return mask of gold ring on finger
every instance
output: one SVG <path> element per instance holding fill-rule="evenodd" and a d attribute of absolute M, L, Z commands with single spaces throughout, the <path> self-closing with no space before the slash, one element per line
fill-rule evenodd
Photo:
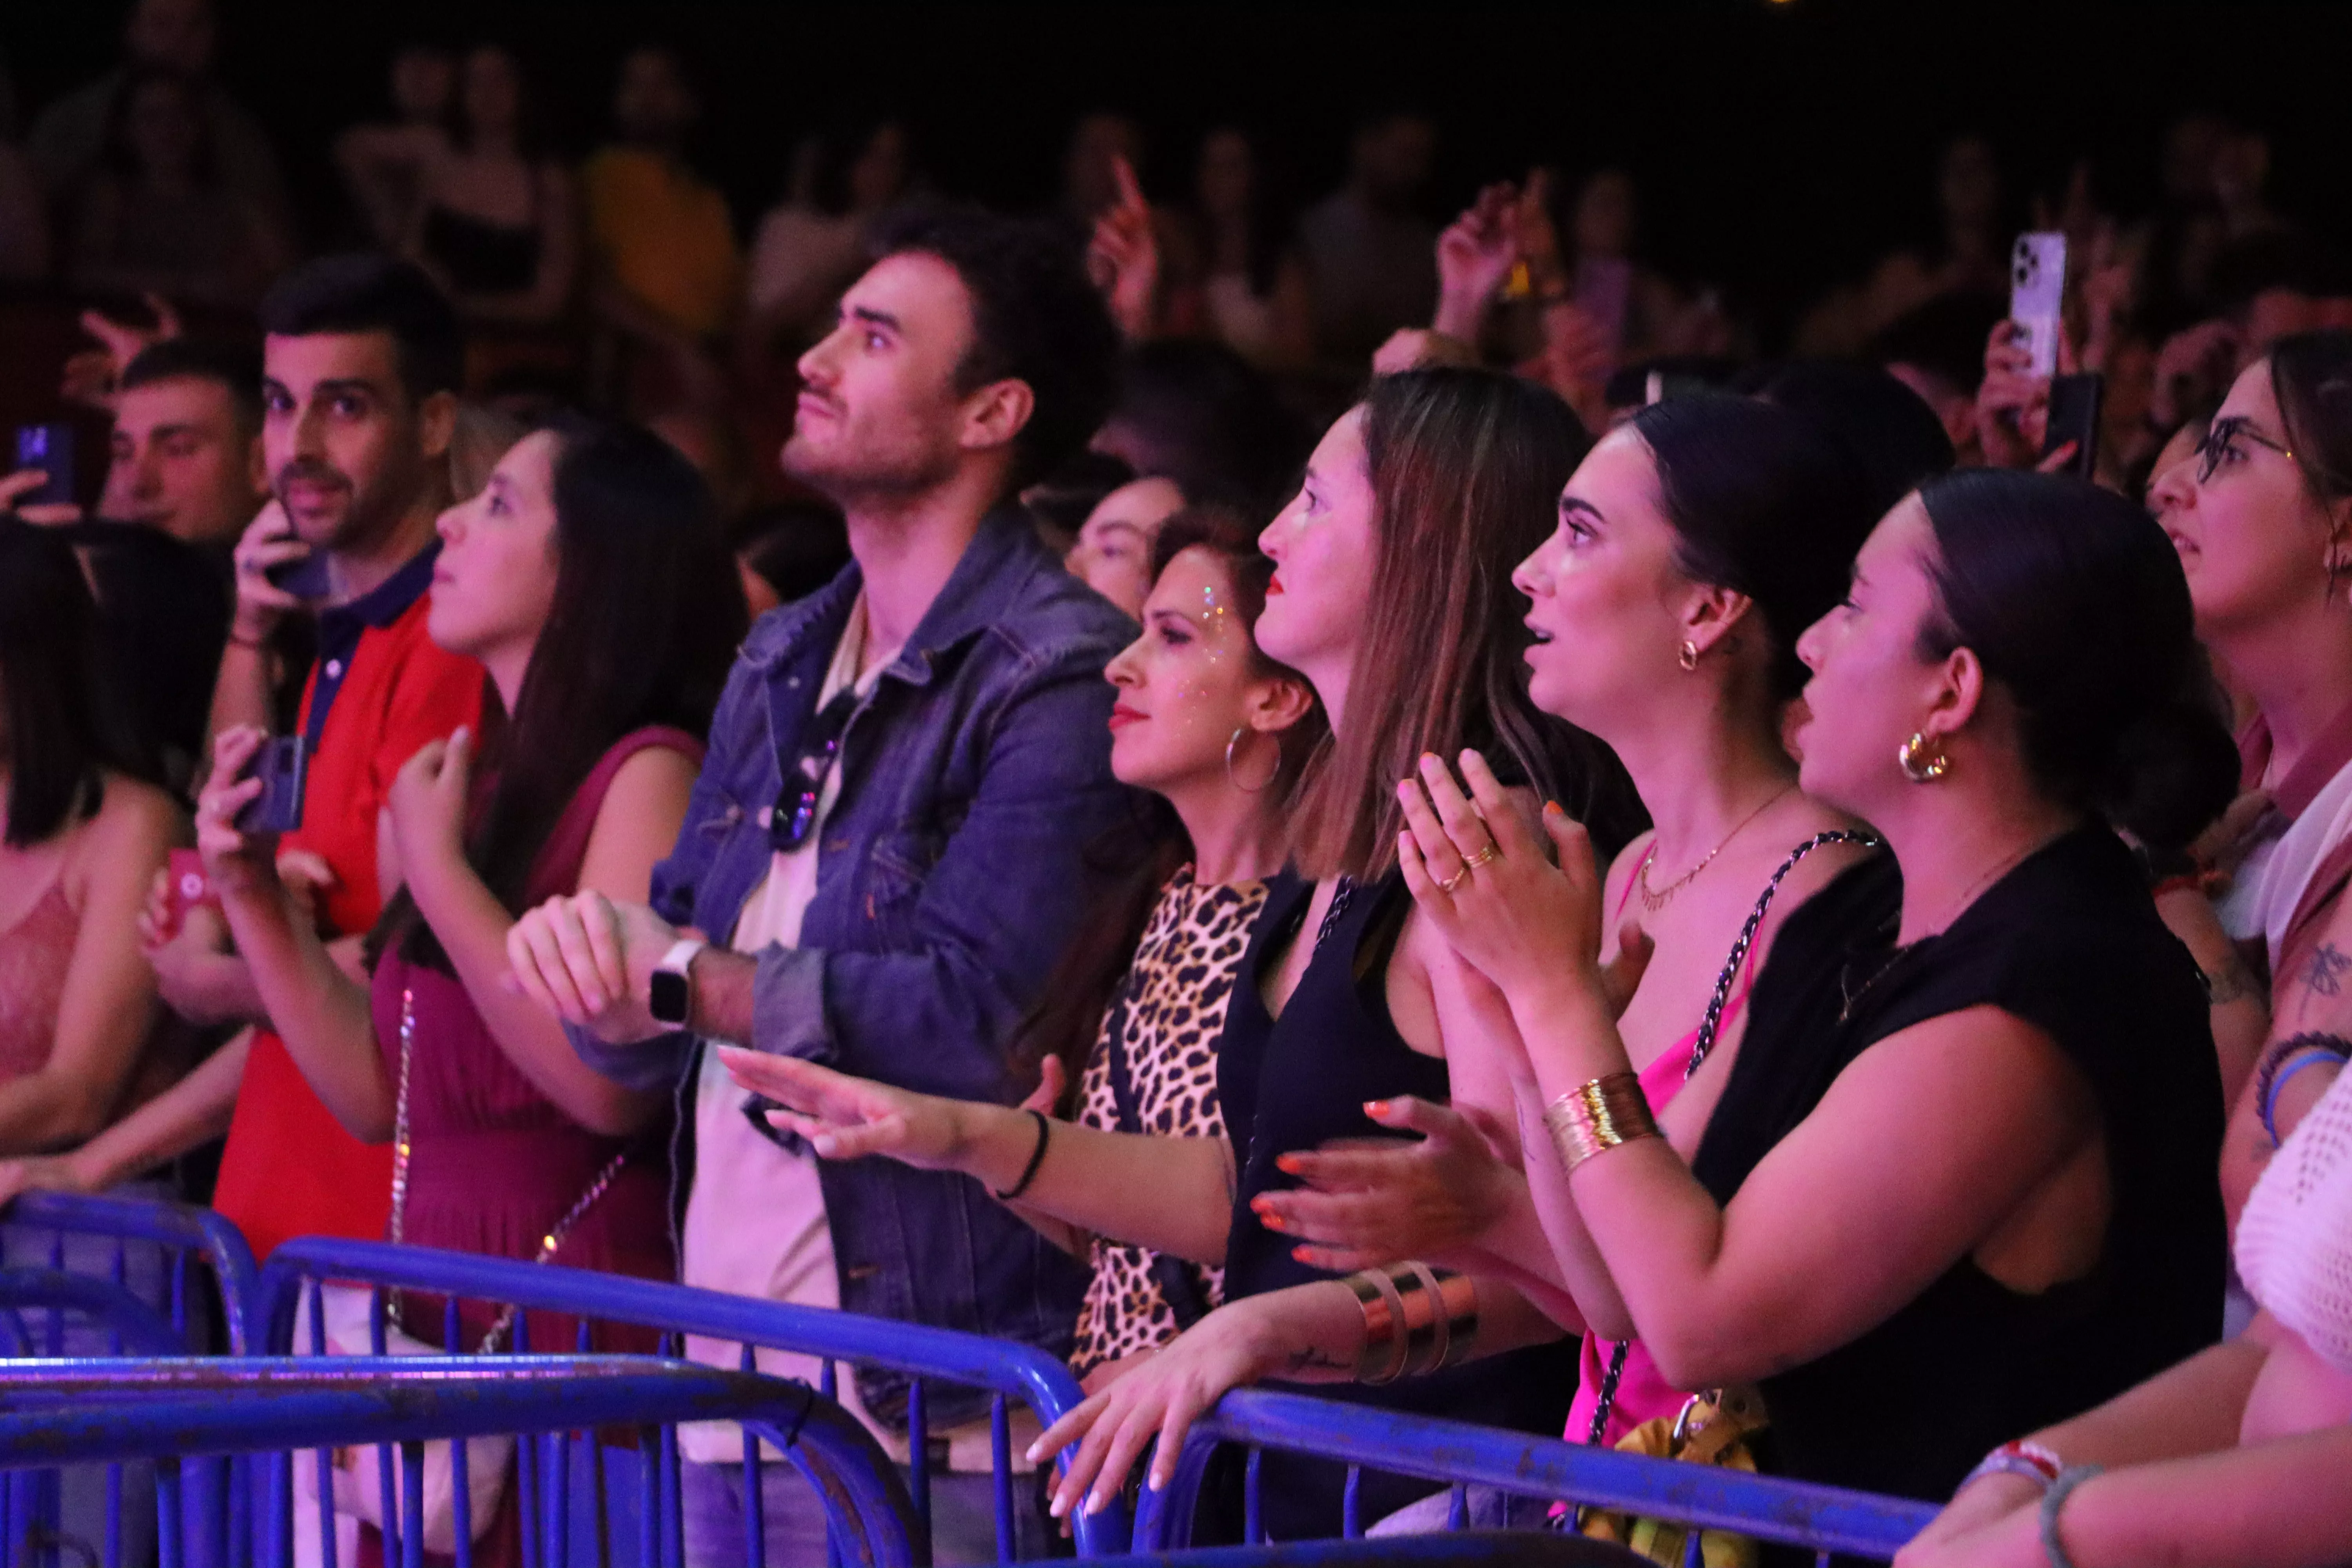
<path fill-rule="evenodd" d="M 1452 877 L 1442 879 L 1437 883 L 1438 889 L 1444 894 L 1451 896 L 1459 885 L 1469 876 L 1471 868 L 1466 861 Z"/>
<path fill-rule="evenodd" d="M 1499 847 L 1491 841 L 1475 854 L 1465 858 L 1464 865 L 1465 871 L 1473 870 L 1496 858 L 1499 854 Z"/>

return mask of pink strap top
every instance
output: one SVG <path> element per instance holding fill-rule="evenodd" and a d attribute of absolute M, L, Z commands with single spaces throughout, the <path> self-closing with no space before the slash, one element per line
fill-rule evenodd
<path fill-rule="evenodd" d="M 1631 1342 L 1603 1437 L 1604 1446 L 1612 1446 L 1646 1420 L 1677 1415 L 1689 1396 L 1664 1381 L 1640 1341 Z M 1638 1075 L 1640 1085 L 1654 1112 L 1663 1112 L 1686 1082 L 1703 1023 L 1658 1054 Z M 1593 1416 L 1614 1344 L 1588 1334 L 1582 1346 L 1580 1384 L 1570 1407 L 1564 1438 L 1580 1445 L 1589 1440 Z M 1757 963 L 1756 949 L 1751 945 L 1718 1025 L 1717 1039 L 1737 1016 L 1753 984 Z M 1629 879 L 1616 912 L 1620 921 L 1637 879 Z"/>
<path fill-rule="evenodd" d="M 11 1080 L 41 1070 L 50 1058 L 67 975 L 79 932 L 79 917 L 68 900 L 60 875 L 38 901 L 13 927 L 0 936 L 0 1081 Z"/>

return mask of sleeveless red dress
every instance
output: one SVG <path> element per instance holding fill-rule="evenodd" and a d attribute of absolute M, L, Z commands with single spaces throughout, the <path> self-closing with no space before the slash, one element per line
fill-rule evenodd
<path fill-rule="evenodd" d="M 403 995 L 410 997 L 415 1025 L 409 1096 L 412 1153 L 402 1238 L 406 1244 L 526 1260 L 537 1258 L 543 1237 L 616 1155 L 628 1154 L 617 1177 L 562 1239 L 551 1263 L 671 1283 L 677 1277 L 670 1231 L 665 1128 L 658 1123 L 627 1141 L 593 1132 L 571 1121 L 507 1058 L 458 980 L 386 951 L 374 971 L 370 999 L 388 1082 L 398 1083 Z M 667 747 L 699 764 L 703 748 L 690 734 L 649 727 L 626 735 L 604 755 L 575 794 L 544 847 L 527 889 L 530 904 L 574 891 L 589 838 L 608 786 L 625 762 L 646 747 Z M 487 1564 L 520 1562 L 514 1489 L 509 1487 L 497 1524 L 476 1546 L 476 1562 Z M 537 1352 L 569 1352 L 577 1347 L 578 1321 L 563 1313 L 528 1313 L 529 1348 Z M 427 1344 L 444 1342 L 444 1300 L 413 1291 L 404 1296 L 403 1327 Z M 599 1326 L 586 1347 L 598 1352 L 652 1353 L 659 1339 L 653 1331 Z M 461 1351 L 472 1353 L 497 1319 L 496 1307 L 460 1301 Z M 362 1561 L 378 1562 L 372 1531 Z M 497 1349 L 515 1349 L 511 1328 Z"/>

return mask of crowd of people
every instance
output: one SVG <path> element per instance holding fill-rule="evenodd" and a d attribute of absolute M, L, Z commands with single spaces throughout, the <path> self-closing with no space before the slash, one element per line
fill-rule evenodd
<path fill-rule="evenodd" d="M 26 1191 L 177 1193 L 215 1205 L 265 1255 L 294 1235 L 360 1237 L 564 1264 L 1012 1339 L 1067 1357 L 1088 1397 L 1051 1429 L 1019 1432 L 1023 1545 L 1171 1472 L 1186 1427 L 1227 1389 L 1250 1384 L 1949 1504 L 1901 1564 L 2329 1564 L 2352 1546 L 2352 289 L 2262 193 L 2263 138 L 2192 115 L 2166 146 L 2167 205 L 2127 222 L 2072 191 L 2062 371 L 2103 377 L 2101 416 L 2063 430 L 2008 304 L 1997 163 L 1965 140 L 1945 158 L 1943 251 L 1897 254 L 1809 314 L 1790 355 L 1637 258 L 1636 190 L 1622 173 L 1494 184 L 1442 230 L 1415 216 L 1434 131 L 1411 113 L 1368 120 L 1342 189 L 1288 221 L 1238 131 L 1205 138 L 1189 205 L 1146 199 L 1132 123 L 1100 113 L 1076 127 L 1060 210 L 1010 216 L 930 197 L 902 125 L 814 138 L 750 247 L 681 153 L 698 105 L 680 61 L 649 47 L 619 63 L 613 143 L 575 167 L 547 151 L 511 54 L 404 49 L 390 70 L 396 115 L 336 144 L 363 245 L 298 263 L 266 136 L 211 80 L 205 0 L 138 0 L 124 70 L 44 111 L 27 145 L 39 260 L 82 289 L 152 293 L 144 319 L 98 310 L 59 392 L 111 419 L 110 466 L 88 506 L 32 500 L 41 471 L 0 481 L 0 1202 Z M 928 1389 L 935 1548 L 941 1562 L 994 1557 L 988 1396 Z M 745 1540 L 744 1440 L 718 1425 L 680 1435 L 688 1561 L 735 1562 Z M 1338 1532 L 1339 1467 L 1268 1454 L 1262 1525 L 1277 1541 Z M 1680 1537 L 1647 1521 L 1472 1489 L 1480 1523 L 1594 1534 L 1679 1563 Z M 770 1562 L 817 1561 L 823 1513 L 791 1466 L 760 1468 Z M 605 379 L 522 374 L 512 352 L 586 319 L 630 347 Z M 1442 1528 L 1450 1500 L 1404 1478 L 1367 1476 L 1353 1504 L 1383 1532 Z M 868 1368 L 840 1397 L 906 1463 L 908 1382 Z M 741 406 L 772 384 L 791 401 L 773 477 Z M 475 1525 L 494 1558 L 520 1560 L 513 1499 Z M 468 1308 L 467 1344 L 499 1349 L 513 1321 Z M 441 1304 L 408 1297 L 401 1327 L 437 1342 Z M 1239 1529 L 1238 1487 L 1206 1501 L 1202 1531 Z"/>

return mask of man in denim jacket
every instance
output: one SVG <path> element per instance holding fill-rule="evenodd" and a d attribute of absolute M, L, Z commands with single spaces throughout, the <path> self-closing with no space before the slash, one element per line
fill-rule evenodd
<path fill-rule="evenodd" d="M 971 212 L 929 212 L 883 236 L 882 258 L 845 296 L 834 331 L 809 352 L 785 469 L 843 506 L 856 563 L 824 590 L 768 615 L 752 630 L 721 700 L 679 845 L 653 875 L 650 908 L 614 905 L 593 893 L 553 901 L 517 923 L 509 952 L 524 990 L 565 1018 L 583 1058 L 625 1084 L 679 1086 L 682 1271 L 688 1283 L 1013 1339 L 1066 1354 L 1084 1271 L 967 1178 L 878 1160 L 824 1164 L 766 1124 L 701 1041 L 731 1040 L 933 1094 L 1016 1100 L 1006 1047 L 1082 914 L 1084 847 L 1131 808 L 1108 768 L 1107 661 L 1135 634 L 1130 621 L 1058 567 L 1012 495 L 1086 440 L 1108 405 L 1117 338 L 1075 255 L 1042 230 Z M 740 1553 L 740 1437 L 686 1433 L 689 1559 Z M 942 1478 L 933 1512 L 941 1562 L 957 1555 L 958 1521 L 976 1513 L 973 1549 L 992 1558 L 983 1394 L 940 1386 L 929 1405 L 934 1434 L 982 1418 L 968 1510 L 953 1475 Z M 770 1563 L 822 1560 L 822 1521 L 790 1466 L 770 1465 Z M 853 1392 L 884 1427 L 904 1428 L 905 1380 L 861 1372 Z M 732 1347 L 692 1347 L 733 1365 Z"/>

